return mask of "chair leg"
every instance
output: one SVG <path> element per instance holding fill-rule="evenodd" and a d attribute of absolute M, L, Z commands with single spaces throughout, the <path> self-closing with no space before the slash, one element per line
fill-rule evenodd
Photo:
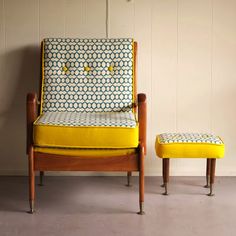
<path fill-rule="evenodd" d="M 140 149 L 139 151 L 140 155 L 139 164 L 139 200 L 140 212 L 139 210 L 138 214 L 143 215 L 145 214 L 144 209 L 144 148 L 141 144 L 139 148 Z"/>
<path fill-rule="evenodd" d="M 162 166 L 163 170 L 163 186 L 165 189 L 165 193 L 164 191 L 163 195 L 168 195 L 168 190 L 167 186 L 169 181 L 169 158 L 163 158 L 163 168 Z"/>
<path fill-rule="evenodd" d="M 209 158 L 207 158 L 206 173 L 206 185 L 203 187 L 207 188 L 211 187 L 209 185 L 210 179 L 210 175 L 211 163 L 211 159 Z"/>
<path fill-rule="evenodd" d="M 208 196 L 214 196 L 213 190 L 215 177 L 215 171 L 216 163 L 216 159 L 211 159 L 210 172 L 210 194 L 209 192 Z"/>
<path fill-rule="evenodd" d="M 30 210 L 31 211 L 27 212 L 33 214 L 34 212 L 34 208 L 35 192 L 35 178 L 34 163 L 33 148 L 31 147 L 30 149 L 28 159 L 29 157 L 29 198 Z"/>
<path fill-rule="evenodd" d="M 40 181 L 39 186 L 43 186 L 43 183 L 44 171 L 40 171 L 40 175 L 39 178 L 40 176 Z"/>
<path fill-rule="evenodd" d="M 130 184 L 131 180 L 132 172 L 130 171 L 128 172 L 127 173 L 127 182 L 126 186 L 129 187 L 133 186 Z"/>

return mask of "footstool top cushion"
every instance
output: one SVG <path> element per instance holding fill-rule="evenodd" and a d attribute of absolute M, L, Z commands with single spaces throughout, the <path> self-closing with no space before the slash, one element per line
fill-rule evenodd
<path fill-rule="evenodd" d="M 156 154 L 161 158 L 222 158 L 224 155 L 224 144 L 221 138 L 217 136 L 211 134 L 203 133 L 165 133 L 157 135 L 156 140 L 155 149 L 156 147 Z"/>

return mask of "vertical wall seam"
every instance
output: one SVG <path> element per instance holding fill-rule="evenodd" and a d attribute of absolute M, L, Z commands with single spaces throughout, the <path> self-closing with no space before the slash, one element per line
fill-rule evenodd
<path fill-rule="evenodd" d="M 179 0 L 177 0 L 176 3 L 176 85 L 175 83 L 176 89 L 176 98 L 175 107 L 176 105 L 175 112 L 175 129 L 177 133 L 178 131 L 178 89 L 179 73 Z"/>
<path fill-rule="evenodd" d="M 66 0 L 64 0 L 63 3 L 64 7 L 62 7 L 66 10 L 63 11 L 64 17 L 64 36 L 65 38 L 67 34 L 66 33 L 66 17 L 67 13 L 66 8 L 67 10 L 66 5 L 67 5 Z"/>
<path fill-rule="evenodd" d="M 152 4 L 153 6 L 153 1 L 151 0 L 150 3 L 150 8 L 151 6 L 150 13 L 150 51 L 151 49 L 150 54 L 150 69 L 151 71 L 150 78 L 151 76 L 150 80 L 151 92 L 149 100 L 146 102 L 149 102 L 150 106 L 149 110 L 150 110 L 150 117 L 151 124 L 153 124 L 154 123 L 153 118 L 153 111 L 157 111 L 156 110 L 154 107 L 152 110 L 152 102 L 154 98 L 153 97 L 153 49 L 153 22 L 152 24 L 153 18 L 153 9 Z M 151 129 L 151 133 L 153 136 L 153 129 Z"/>
<path fill-rule="evenodd" d="M 3 55 L 4 53 L 3 60 L 3 69 L 2 73 L 5 78 L 6 76 L 6 57 L 5 55 L 7 47 L 7 42 L 6 38 L 7 40 L 6 27 L 6 13 L 5 4 L 5 0 L 3 0 L 2 5 L 3 17 L 2 15 L 3 25 L 3 35 L 4 33 L 3 38 L 4 42 L 3 43 Z"/>
<path fill-rule="evenodd" d="M 4 48 L 4 52 L 6 52 L 6 41 L 7 43 L 6 39 L 7 35 L 6 37 L 6 15 L 5 4 L 5 0 L 3 0 L 2 4 L 3 14 L 2 21 L 3 19 L 3 34 L 4 34 L 3 38 L 4 42 L 3 41 Z M 5 63 L 4 64 L 4 69 L 5 67 Z M 5 60 L 3 61 L 5 62 Z"/>
<path fill-rule="evenodd" d="M 213 132 L 213 35 L 214 19 L 214 0 L 211 0 L 211 32 L 210 45 L 211 43 L 210 49 L 211 53 L 210 58 L 211 64 L 210 81 L 211 79 L 210 92 L 210 131 Z"/>
<path fill-rule="evenodd" d="M 150 83 L 151 89 L 151 98 L 149 100 L 150 104 L 150 108 L 149 108 L 151 116 L 150 119 L 151 123 L 149 124 L 152 124 L 157 121 L 154 120 L 154 111 L 158 111 L 156 109 L 152 107 L 153 105 L 153 13 L 152 0 L 150 3 L 150 8 L 151 12 L 150 17 L 150 28 L 151 26 L 150 33 L 150 44 L 151 66 L 151 79 L 150 77 L 151 81 Z M 155 132 L 153 135 L 153 129 L 152 129 L 151 133 L 154 137 L 156 134 Z M 155 157 L 152 158 L 156 159 Z M 148 154 L 148 149 L 147 152 Z M 150 125 L 149 127 L 151 127 Z M 147 108 L 148 110 L 148 107 Z M 152 141 L 152 138 L 151 139 Z"/>
<path fill-rule="evenodd" d="M 135 0 L 133 3 L 133 39 L 135 36 L 135 28 L 136 30 L 135 23 Z"/>
<path fill-rule="evenodd" d="M 87 28 L 86 15 L 86 10 L 85 3 L 86 5 L 86 0 L 82 0 L 81 3 L 81 16 L 82 24 L 82 28 L 85 33 L 85 35 L 87 35 L 86 26 Z"/>
<path fill-rule="evenodd" d="M 41 41 L 41 33 L 40 30 L 41 32 L 40 25 L 40 12 L 41 14 L 40 7 L 40 0 L 38 0 L 38 45 L 40 45 Z"/>
<path fill-rule="evenodd" d="M 109 30 L 110 24 L 110 1 L 108 0 L 106 0 L 106 23 L 105 21 L 106 27 L 105 25 L 106 29 L 106 38 L 109 38 L 110 36 L 110 28 Z"/>
<path fill-rule="evenodd" d="M 84 7 L 84 16 L 85 28 L 86 30 L 85 31 L 87 36 L 88 32 L 87 29 L 88 19 L 87 14 L 88 16 L 87 9 L 87 0 L 84 0 L 84 5 L 83 3 Z"/>

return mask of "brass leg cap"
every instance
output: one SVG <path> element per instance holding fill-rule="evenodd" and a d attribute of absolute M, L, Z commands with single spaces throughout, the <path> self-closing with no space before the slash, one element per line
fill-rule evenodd
<path fill-rule="evenodd" d="M 34 200 L 30 200 L 29 205 L 30 203 L 30 210 L 26 213 L 33 214 L 35 212 L 34 207 Z"/>
<path fill-rule="evenodd" d="M 140 202 L 140 211 L 136 213 L 140 215 L 145 215 L 145 212 L 143 211 L 144 207 L 144 202 Z"/>
<path fill-rule="evenodd" d="M 213 194 L 214 190 L 213 192 L 214 186 L 213 184 L 210 184 L 210 193 L 206 195 L 210 196 L 214 196 L 214 192 Z"/>
<path fill-rule="evenodd" d="M 26 212 L 29 214 L 34 214 L 36 212 L 32 209 L 30 209 L 30 210 Z"/>
<path fill-rule="evenodd" d="M 167 184 L 167 183 L 162 184 L 165 186 L 163 186 L 165 189 L 165 193 L 164 191 L 163 195 L 168 195 Z"/>
<path fill-rule="evenodd" d="M 140 211 L 136 214 L 141 215 L 145 215 L 145 212 L 144 211 Z"/>

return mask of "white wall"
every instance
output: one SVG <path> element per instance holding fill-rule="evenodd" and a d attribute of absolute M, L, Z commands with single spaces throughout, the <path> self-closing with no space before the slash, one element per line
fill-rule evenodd
<path fill-rule="evenodd" d="M 161 175 L 161 161 L 155 157 L 154 144 L 156 133 L 182 131 L 211 132 L 221 135 L 224 139 L 226 144 L 226 158 L 217 162 L 217 175 L 236 175 L 236 104 L 236 0 L 109 0 L 108 31 L 110 37 L 134 37 L 139 44 L 138 57 L 138 91 L 147 93 L 148 100 L 148 151 L 145 163 L 147 175 Z M 40 41 L 45 37 L 106 37 L 106 0 L 0 0 L 0 174 L 25 174 L 27 169 L 27 158 L 25 154 L 25 96 L 28 91 L 38 91 L 38 84 L 40 72 Z M 204 160 L 185 160 L 179 159 L 172 161 L 171 170 L 173 175 L 204 175 Z"/>

